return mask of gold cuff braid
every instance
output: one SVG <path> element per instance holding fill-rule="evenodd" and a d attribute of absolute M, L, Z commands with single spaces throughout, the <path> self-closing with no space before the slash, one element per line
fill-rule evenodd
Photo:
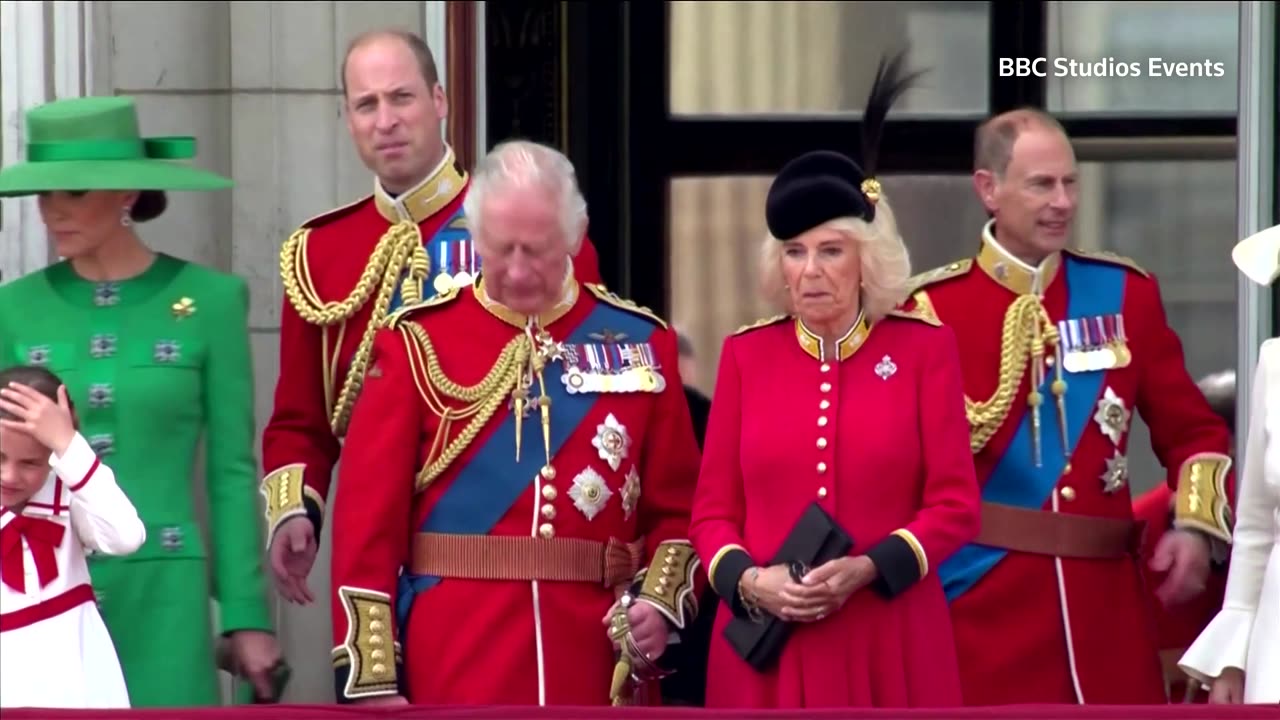
<path fill-rule="evenodd" d="M 678 629 L 683 629 L 696 618 L 698 610 L 698 599 L 695 594 L 694 576 L 700 565 L 700 561 L 689 540 L 670 540 L 659 544 L 649 568 L 645 572 L 638 598 L 654 606 Z"/>
<path fill-rule="evenodd" d="M 313 498 L 323 514 L 324 500 L 313 490 L 304 483 L 305 464 L 295 463 L 275 469 L 266 475 L 261 482 L 260 491 L 265 499 L 265 517 L 267 524 L 267 545 L 269 546 L 279 526 L 289 518 L 307 513 L 303 495 Z"/>
<path fill-rule="evenodd" d="M 347 627 L 345 642 L 333 650 L 334 668 L 350 665 L 343 695 L 348 699 L 398 693 L 397 667 L 399 649 L 393 638 L 390 597 L 384 593 L 343 586 L 338 589 L 338 598 L 346 615 Z"/>
<path fill-rule="evenodd" d="M 1230 543 L 1234 524 L 1230 501 L 1226 489 L 1226 481 L 1232 462 L 1228 455 L 1217 453 L 1199 453 L 1185 460 L 1179 470 L 1175 507 L 1174 527 L 1198 530 L 1226 543 Z"/>

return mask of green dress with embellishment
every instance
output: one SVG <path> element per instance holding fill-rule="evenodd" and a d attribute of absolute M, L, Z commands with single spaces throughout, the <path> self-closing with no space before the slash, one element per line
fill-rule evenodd
<path fill-rule="evenodd" d="M 106 623 L 116 645 L 134 707 L 220 705 L 210 598 L 218 601 L 218 634 L 244 629 L 272 631 L 268 609 L 254 458 L 253 376 L 247 323 L 248 287 L 242 279 L 159 253 L 150 268 L 138 277 L 116 283 L 95 283 L 81 279 L 66 261 L 0 286 L 0 367 L 31 363 L 45 366 L 61 377 L 77 410 L 83 435 L 112 469 L 147 527 L 146 543 L 134 555 L 121 558 L 89 557 L 91 576 Z M 203 438 L 207 523 L 197 522 L 196 462 Z"/>

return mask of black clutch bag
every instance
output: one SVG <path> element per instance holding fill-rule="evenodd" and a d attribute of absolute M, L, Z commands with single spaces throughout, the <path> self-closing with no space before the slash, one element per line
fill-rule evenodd
<path fill-rule="evenodd" d="M 771 563 L 789 565 L 796 580 L 808 569 L 848 554 L 855 544 L 852 537 L 816 502 L 809 505 L 787 537 Z M 770 668 L 776 661 L 791 631 L 791 624 L 767 613 L 762 621 L 758 621 L 735 616 L 725 628 L 724 635 L 737 654 L 756 670 L 762 672 Z"/>

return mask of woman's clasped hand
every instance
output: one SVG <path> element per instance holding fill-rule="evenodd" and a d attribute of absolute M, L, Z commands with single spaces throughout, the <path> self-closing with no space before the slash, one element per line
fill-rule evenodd
<path fill-rule="evenodd" d="M 744 573 L 741 583 L 741 593 L 745 606 L 759 609 L 785 621 L 810 622 L 821 620 L 843 607 L 848 598 L 875 580 L 877 573 L 874 563 L 866 556 L 837 558 L 810 570 L 797 580 L 789 566 L 780 564 L 762 568 L 752 568 Z"/>

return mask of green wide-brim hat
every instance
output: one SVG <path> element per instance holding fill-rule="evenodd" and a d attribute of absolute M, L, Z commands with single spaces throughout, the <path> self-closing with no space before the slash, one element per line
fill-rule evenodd
<path fill-rule="evenodd" d="M 26 115 L 26 161 L 0 169 L 0 198 L 59 191 L 122 190 L 204 191 L 231 188 L 234 184 L 229 178 L 175 161 L 193 158 L 196 153 L 196 140 L 192 137 L 141 137 L 135 101 L 128 97 L 86 97 L 51 102 L 32 109 Z"/>

